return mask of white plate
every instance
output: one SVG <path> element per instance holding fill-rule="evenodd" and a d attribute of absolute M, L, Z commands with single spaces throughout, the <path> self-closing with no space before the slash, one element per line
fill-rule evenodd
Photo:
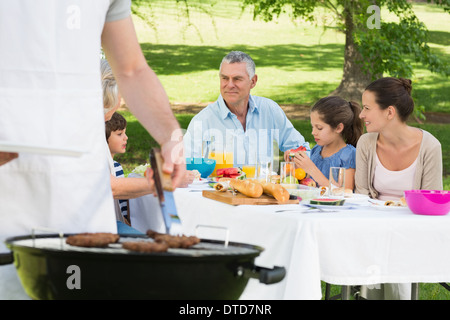
<path fill-rule="evenodd" d="M 352 194 L 352 195 L 348 197 L 346 196 L 345 195 L 345 199 L 359 201 L 363 200 L 366 201 L 370 199 L 371 198 L 367 195 L 359 194 Z"/>
<path fill-rule="evenodd" d="M 333 210 L 338 210 L 336 209 L 344 210 L 355 209 L 360 205 L 356 204 L 345 204 L 340 206 L 336 205 L 321 205 L 309 204 L 305 203 L 304 205 L 302 202 L 302 205 L 313 208 L 328 209 Z"/>
<path fill-rule="evenodd" d="M 399 210 L 410 209 L 406 206 L 386 206 L 383 204 L 387 201 L 377 200 L 372 199 L 369 201 L 371 207 L 378 210 L 388 211 L 393 210 Z"/>
<path fill-rule="evenodd" d="M 22 153 L 22 152 L 38 154 L 49 155 L 54 155 L 76 157 L 80 157 L 84 152 L 79 150 L 67 148 L 52 148 L 44 146 L 32 145 L 23 144 L 19 143 L 15 143 L 4 141 L 0 141 L 0 151 L 7 152 Z"/>
<path fill-rule="evenodd" d="M 200 180 L 193 181 L 191 184 L 192 185 L 201 185 L 206 183 L 210 181 L 207 179 L 200 178 Z"/>

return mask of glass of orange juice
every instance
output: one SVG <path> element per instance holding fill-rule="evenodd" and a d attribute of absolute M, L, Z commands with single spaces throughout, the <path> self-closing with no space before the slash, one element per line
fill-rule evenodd
<path fill-rule="evenodd" d="M 257 159 L 257 151 L 253 146 L 249 146 L 247 151 L 245 152 L 246 154 L 246 159 L 245 163 L 242 167 L 242 171 L 246 173 L 246 178 L 252 179 L 256 179 Z"/>
<path fill-rule="evenodd" d="M 246 174 L 246 178 L 251 179 L 255 179 L 256 177 L 256 165 L 254 164 L 247 164 L 242 167 L 242 171 Z"/>

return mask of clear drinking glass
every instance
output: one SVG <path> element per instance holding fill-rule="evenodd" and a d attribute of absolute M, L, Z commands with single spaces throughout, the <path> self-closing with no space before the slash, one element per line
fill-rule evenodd
<path fill-rule="evenodd" d="M 280 183 L 283 184 L 295 184 L 295 166 L 294 162 L 281 162 L 280 169 Z"/>
<path fill-rule="evenodd" d="M 210 140 L 205 140 L 203 141 L 202 142 L 202 158 L 207 159 L 209 159 L 210 155 L 212 151 L 212 141 Z"/>
<path fill-rule="evenodd" d="M 259 159 L 257 165 L 257 180 L 267 182 L 271 182 L 272 164 L 271 160 L 267 160 Z"/>
<path fill-rule="evenodd" d="M 345 196 L 345 168 L 337 167 L 331 167 L 330 169 L 329 182 L 329 192 L 330 196 L 342 198 Z"/>
<path fill-rule="evenodd" d="M 251 146 L 249 146 L 249 150 L 246 152 L 246 156 L 245 163 L 242 167 L 242 171 L 246 173 L 246 178 L 252 179 L 256 179 L 257 177 L 257 173 L 256 175 L 257 169 L 257 153 L 256 149 Z"/>

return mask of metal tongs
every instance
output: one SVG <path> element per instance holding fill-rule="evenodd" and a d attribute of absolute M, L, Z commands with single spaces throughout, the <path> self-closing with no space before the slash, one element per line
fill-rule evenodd
<path fill-rule="evenodd" d="M 150 163 L 154 173 L 153 177 L 161 210 L 165 224 L 166 229 L 166 233 L 172 234 L 174 235 L 181 234 L 181 221 L 178 215 L 173 195 L 172 181 L 170 176 L 162 171 L 163 159 L 159 149 L 157 148 L 153 148 L 150 153 Z"/>

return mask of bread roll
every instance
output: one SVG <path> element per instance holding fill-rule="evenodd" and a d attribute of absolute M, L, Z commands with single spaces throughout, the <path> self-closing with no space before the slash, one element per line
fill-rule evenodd
<path fill-rule="evenodd" d="M 249 197 L 257 198 L 261 196 L 263 192 L 263 188 L 261 184 L 248 180 L 231 179 L 229 182 L 231 187 L 238 191 L 239 192 Z"/>
<path fill-rule="evenodd" d="M 272 196 L 278 201 L 281 203 L 284 203 L 288 201 L 290 196 L 288 191 L 282 186 L 279 184 L 263 182 L 261 182 L 261 184 L 263 188 L 263 192 L 268 195 Z"/>

